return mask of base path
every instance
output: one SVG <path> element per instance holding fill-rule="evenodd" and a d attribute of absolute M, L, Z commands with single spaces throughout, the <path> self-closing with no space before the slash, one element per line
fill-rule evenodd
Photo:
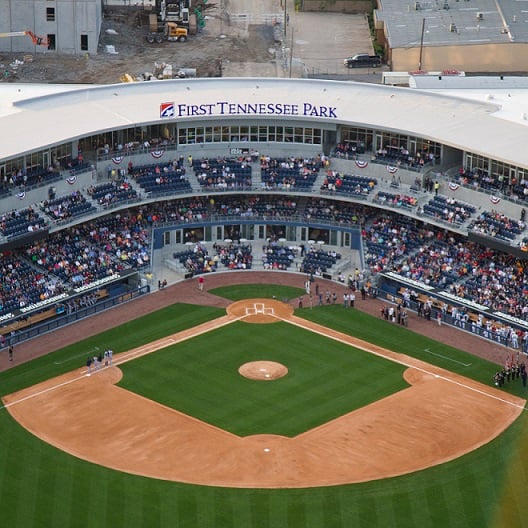
<path fill-rule="evenodd" d="M 406 356 L 389 351 L 294 316 L 291 306 L 269 299 L 236 302 L 228 308 L 226 316 L 116 356 L 114 365 L 87 376 L 85 369 L 80 369 L 8 396 L 3 400 L 7 409 L 24 427 L 43 440 L 82 459 L 125 472 L 161 479 L 206 485 L 251 488 L 291 488 L 347 484 L 385 478 L 412 472 L 454 459 L 492 440 L 508 427 L 522 412 L 526 401 Z M 236 320 L 241 320 L 253 324 L 285 321 L 406 365 L 405 378 L 411 387 L 292 438 L 273 435 L 257 435 L 242 438 L 116 386 L 121 376 L 120 363 L 160 349 Z"/>

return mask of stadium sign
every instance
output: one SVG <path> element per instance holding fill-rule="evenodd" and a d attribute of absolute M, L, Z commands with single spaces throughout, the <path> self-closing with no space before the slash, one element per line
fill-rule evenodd
<path fill-rule="evenodd" d="M 168 102 L 160 103 L 160 118 L 196 117 L 211 116 L 251 116 L 255 115 L 260 116 L 268 115 L 279 116 L 290 116 L 313 117 L 332 119 L 337 119 L 337 108 L 332 106 L 320 105 L 316 105 L 308 102 L 304 102 L 299 104 L 292 104 L 279 102 L 269 103 L 235 103 L 227 101 L 219 101 L 212 103 L 192 104 Z"/>

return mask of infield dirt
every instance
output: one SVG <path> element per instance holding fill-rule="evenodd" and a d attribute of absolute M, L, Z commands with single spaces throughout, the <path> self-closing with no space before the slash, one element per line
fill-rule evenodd
<path fill-rule="evenodd" d="M 90 375 L 82 368 L 5 397 L 4 404 L 15 419 L 41 439 L 77 457 L 121 471 L 160 479 L 206 485 L 248 488 L 294 488 L 345 484 L 384 478 L 412 472 L 457 458 L 492 440 L 513 422 L 522 411 L 525 401 L 407 356 L 389 351 L 292 315 L 292 306 L 273 300 L 257 299 L 233 303 L 225 316 L 194 328 L 115 356 L 115 366 L 102 369 Z M 243 438 L 115 386 L 121 377 L 119 364 L 233 321 L 246 319 L 251 324 L 285 321 L 408 366 L 404 377 L 411 387 L 292 438 L 274 435 L 256 435 Z"/>

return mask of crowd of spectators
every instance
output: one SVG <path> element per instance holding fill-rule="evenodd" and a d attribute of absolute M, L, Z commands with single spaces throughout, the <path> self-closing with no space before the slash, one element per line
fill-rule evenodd
<path fill-rule="evenodd" d="M 27 262 L 21 260 L 17 254 L 10 252 L 3 252 L 1 255 L 0 266 L 0 315 L 3 315 L 37 302 L 42 301 L 59 294 L 64 290 L 63 284 L 55 277 L 48 275 L 41 270 L 32 266 Z"/>
<path fill-rule="evenodd" d="M 96 185 L 91 185 L 87 190 L 87 192 L 91 198 L 104 207 L 137 198 L 137 193 L 125 177 L 123 179 Z"/>
<path fill-rule="evenodd" d="M 146 223 L 137 215 L 131 214 L 118 214 L 98 219 L 92 222 L 66 229 L 51 235 L 47 239 L 37 241 L 25 248 L 24 255 L 39 269 L 60 279 L 65 287 L 74 287 L 89 284 L 99 279 L 127 269 L 140 269 L 150 262 L 150 232 Z"/>
<path fill-rule="evenodd" d="M 411 170 L 420 170 L 427 165 L 434 165 L 436 161 L 434 153 L 426 151 L 417 151 L 414 153 L 410 152 L 405 146 L 401 146 L 387 145 L 376 150 L 373 162 L 378 162 L 387 163 Z"/>
<path fill-rule="evenodd" d="M 197 160 L 189 160 L 192 166 L 195 174 L 201 187 L 208 189 L 219 190 L 223 190 L 241 188 L 250 188 L 252 184 L 252 168 L 250 163 L 244 159 L 218 158 L 213 159 L 205 158 Z"/>
<path fill-rule="evenodd" d="M 253 260 L 251 244 L 237 242 L 231 241 L 232 242 L 216 243 L 212 246 L 213 251 L 211 255 L 204 243 L 197 242 L 190 248 L 174 253 L 173 258 L 181 263 L 190 274 L 197 275 L 217 271 L 221 265 L 230 270 L 240 270 L 251 269 Z"/>
<path fill-rule="evenodd" d="M 416 197 L 408 195 L 396 193 L 391 193 L 387 192 L 379 191 L 372 200 L 381 205 L 387 205 L 393 207 L 400 207 L 407 208 L 411 209 L 417 206 L 418 201 Z"/>
<path fill-rule="evenodd" d="M 355 225 L 361 225 L 365 223 L 365 219 L 373 214 L 373 209 L 359 204 L 352 203 L 348 204 L 344 203 L 337 203 L 334 201 L 322 198 L 318 198 L 310 197 L 308 200 L 304 209 L 304 218 L 309 221 L 312 220 L 323 220 L 335 222 L 340 224 Z"/>
<path fill-rule="evenodd" d="M 442 195 L 435 195 L 428 203 L 423 206 L 422 213 L 435 219 L 454 224 L 461 224 L 470 218 L 477 210 L 472 206 L 458 201 L 451 197 L 446 197 Z"/>
<path fill-rule="evenodd" d="M 173 258 L 177 260 L 182 264 L 183 264 L 186 270 L 193 275 L 197 275 L 216 271 L 218 266 L 219 258 L 215 258 L 209 254 L 209 252 L 205 245 L 200 242 L 196 242 L 193 247 L 173 254 Z"/>
<path fill-rule="evenodd" d="M 213 248 L 220 261 L 225 268 L 232 270 L 251 269 L 253 260 L 251 244 L 247 244 L 232 242 L 227 244 L 214 243 Z"/>
<path fill-rule="evenodd" d="M 286 191 L 295 189 L 300 190 L 307 190 L 311 189 L 319 174 L 320 169 L 327 166 L 328 160 L 324 155 L 319 155 L 314 158 L 300 158 L 296 157 L 280 158 L 272 158 L 268 156 L 261 156 L 260 160 L 261 178 L 262 184 L 266 190 L 270 190 L 278 188 Z"/>
<path fill-rule="evenodd" d="M 128 176 L 136 181 L 146 193 L 158 194 L 163 193 L 182 193 L 191 191 L 191 187 L 186 175 L 186 170 L 183 163 L 183 156 L 178 159 L 172 160 L 167 162 L 136 166 L 129 162 L 127 172 Z"/>
<path fill-rule="evenodd" d="M 358 154 L 364 154 L 366 150 L 365 142 L 360 141 L 344 141 L 337 144 L 334 151 L 334 155 L 339 158 L 351 159 L 355 159 Z"/>
<path fill-rule="evenodd" d="M 98 155 L 96 156 L 105 157 L 111 155 L 115 155 L 130 154 L 136 152 L 147 152 L 153 150 L 160 150 L 176 144 L 175 140 L 172 136 L 168 138 L 154 137 L 152 138 L 139 138 L 126 142 L 117 142 L 112 145 L 106 142 L 95 142 L 92 146 L 93 151 Z"/>
<path fill-rule="evenodd" d="M 334 170 L 328 170 L 320 189 L 321 193 L 328 193 L 332 194 L 337 193 L 352 195 L 357 198 L 367 198 L 377 184 L 377 180 L 375 178 L 371 178 L 354 175 L 341 174 Z"/>
<path fill-rule="evenodd" d="M 517 220 L 510 218 L 502 213 L 497 212 L 492 210 L 493 211 L 482 211 L 476 219 L 472 221 L 468 228 L 469 229 L 486 235 L 492 237 L 500 238 L 507 241 L 511 241 L 518 237 L 526 228 L 526 224 L 521 220 Z"/>
<path fill-rule="evenodd" d="M 504 174 L 500 173 L 491 174 L 485 170 L 477 168 L 472 169 L 461 167 L 455 177 L 456 182 L 473 189 L 493 193 L 498 193 L 508 197 L 515 201 L 528 202 L 528 180 L 524 178 L 519 179 L 515 176 L 510 177 Z"/>
<path fill-rule="evenodd" d="M 60 221 L 88 214 L 97 210 L 85 197 L 80 190 L 78 190 L 64 196 L 46 200 L 40 203 L 40 209 L 51 219 L 55 221 Z"/>
<path fill-rule="evenodd" d="M 528 296 L 528 271 L 524 261 L 515 256 L 485 247 L 470 241 L 465 237 L 412 220 L 403 221 L 401 216 L 386 214 L 368 223 L 363 232 L 363 238 L 367 249 L 366 259 L 372 273 L 384 271 L 392 271 L 406 278 L 415 280 L 440 289 L 462 299 L 468 300 L 489 308 L 528 321 L 528 305 L 525 300 Z"/>
<path fill-rule="evenodd" d="M 321 276 L 329 270 L 342 257 L 334 250 L 325 250 L 315 247 L 317 246 L 312 246 L 305 252 L 301 267 L 301 271 L 314 276 Z"/>
<path fill-rule="evenodd" d="M 45 223 L 44 219 L 34 210 L 32 206 L 22 209 L 15 209 L 7 213 L 1 215 L 0 220 L 0 231 L 6 238 L 12 238 L 26 234 L 30 232 L 38 231 L 44 227 Z"/>
<path fill-rule="evenodd" d="M 295 250 L 288 246 L 277 242 L 271 242 L 262 247 L 262 263 L 265 270 L 288 270 L 293 264 L 295 257 Z"/>
<path fill-rule="evenodd" d="M 306 220 L 327 220 L 344 224 L 361 226 L 365 256 L 370 272 L 391 271 L 502 312 L 528 320 L 528 308 L 524 300 L 528 294 L 528 278 L 523 261 L 515 257 L 477 245 L 466 238 L 411 218 L 389 212 L 381 214 L 374 208 L 361 204 L 336 203 L 328 199 L 311 197 L 303 199 L 301 209 L 296 200 L 285 197 L 246 196 L 211 197 L 189 198 L 183 200 L 146 204 L 128 212 L 112 214 L 82 225 L 64 229 L 24 248 L 16 260 L 30 264 L 36 275 L 28 272 L 28 280 L 35 280 L 41 287 L 32 289 L 45 298 L 50 292 L 85 284 L 123 270 L 142 268 L 150 262 L 150 228 L 151 224 L 174 221 L 189 222 L 204 219 L 210 215 L 283 217 L 292 214 L 304 215 Z M 246 268 L 252 264 L 251 247 L 240 242 L 239 238 L 231 245 L 222 244 L 220 252 L 209 256 L 199 243 L 186 260 L 190 272 L 199 273 L 215 270 L 220 264 L 232 269 Z M 288 246 L 278 241 L 285 235 L 278 232 L 263 250 L 263 265 L 270 269 L 289 269 L 295 257 Z M 475 222 L 476 229 L 492 229 L 487 233 L 496 236 L 497 226 L 512 231 L 523 228 L 525 224 L 492 211 L 479 215 Z M 18 290 L 9 283 L 3 290 L 3 307 L 12 301 L 20 303 L 34 302 L 26 295 L 20 295 Z M 2 222 L 26 216 L 23 209 L 4 214 Z M 465 204 L 446 198 L 445 203 L 451 206 L 465 208 Z M 7 265 L 8 255 L 2 255 L 2 265 Z M 312 271 L 323 271 L 324 266 L 315 266 Z"/>

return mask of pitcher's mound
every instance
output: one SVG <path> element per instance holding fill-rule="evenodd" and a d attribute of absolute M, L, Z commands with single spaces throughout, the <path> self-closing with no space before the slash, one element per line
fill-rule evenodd
<path fill-rule="evenodd" d="M 280 363 L 271 361 L 256 361 L 243 364 L 239 369 L 239 373 L 243 376 L 249 379 L 256 380 L 270 381 L 284 377 L 288 373 L 288 369 Z"/>

